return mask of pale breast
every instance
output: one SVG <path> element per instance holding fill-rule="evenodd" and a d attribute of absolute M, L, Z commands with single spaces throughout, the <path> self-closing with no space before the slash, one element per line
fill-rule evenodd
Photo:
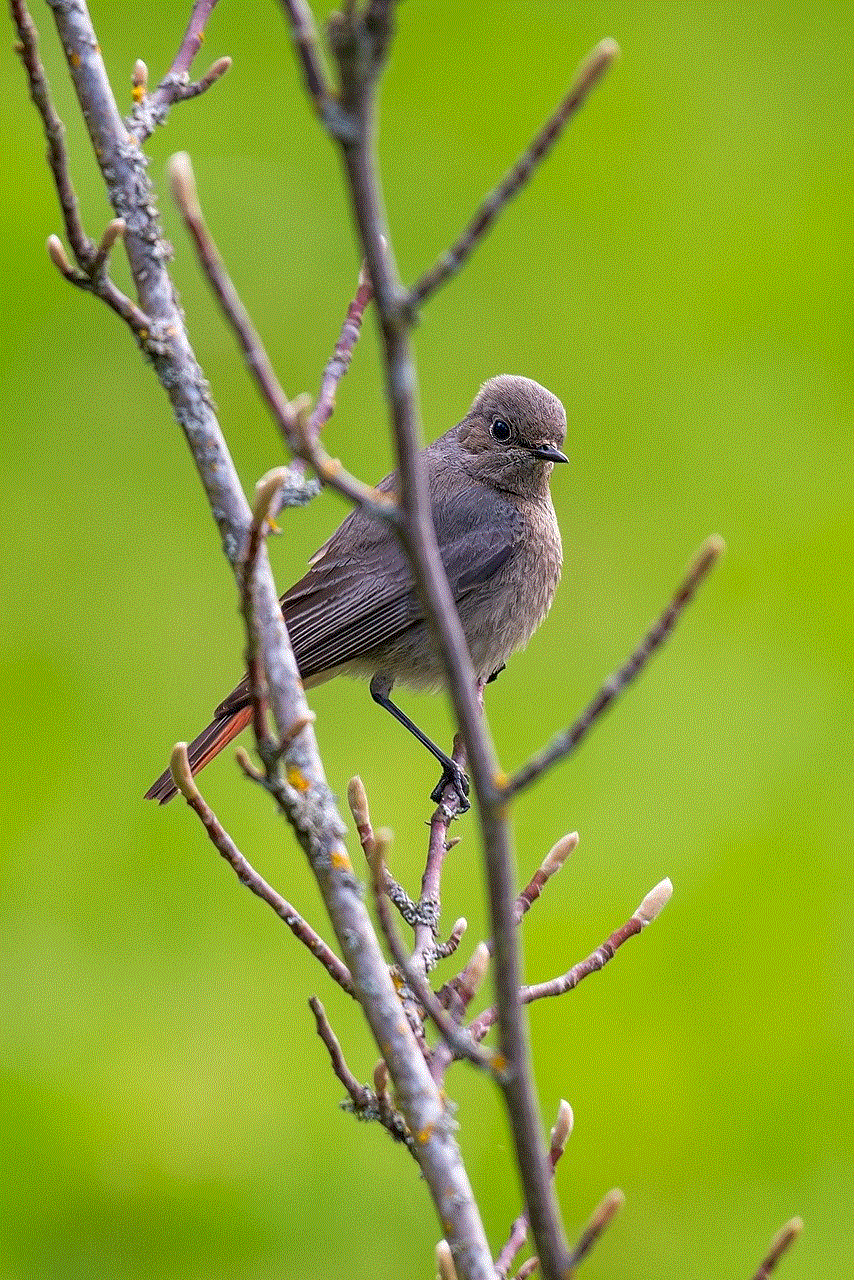
<path fill-rule="evenodd" d="M 485 680 L 519 649 L 525 646 L 546 617 L 554 598 L 559 583 L 562 564 L 562 548 L 559 530 L 551 501 L 534 503 L 525 514 L 524 535 L 516 545 L 512 556 L 495 577 L 459 603 L 459 611 L 477 675 Z"/>

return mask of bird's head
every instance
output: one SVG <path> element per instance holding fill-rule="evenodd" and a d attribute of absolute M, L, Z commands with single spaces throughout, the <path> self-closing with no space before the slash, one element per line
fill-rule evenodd
<path fill-rule="evenodd" d="M 560 400 L 543 386 L 527 378 L 502 374 L 489 380 L 482 387 L 466 416 L 455 430 L 462 453 L 462 465 L 477 482 L 505 491 L 532 496 L 546 490 L 553 464 L 568 461 L 561 449 L 566 435 L 566 415 Z"/>

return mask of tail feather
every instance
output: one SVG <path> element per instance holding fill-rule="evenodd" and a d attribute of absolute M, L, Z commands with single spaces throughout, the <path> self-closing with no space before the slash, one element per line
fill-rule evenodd
<path fill-rule="evenodd" d="M 252 711 L 251 706 L 246 706 L 216 719 L 199 734 L 188 747 L 188 757 L 193 775 L 197 774 L 207 764 L 235 737 L 244 729 L 251 719 Z M 148 790 L 144 798 L 157 800 L 161 804 L 165 804 L 178 793 L 172 777 L 171 770 L 167 769 Z"/>

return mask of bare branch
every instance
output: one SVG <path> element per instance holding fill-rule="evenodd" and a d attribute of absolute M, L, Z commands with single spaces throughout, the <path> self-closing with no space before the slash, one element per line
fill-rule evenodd
<path fill-rule="evenodd" d="M 561 868 L 566 859 L 578 845 L 578 833 L 572 833 L 561 838 L 549 852 L 538 870 L 518 896 L 516 902 L 516 919 L 518 924 L 539 896 L 548 880 Z M 472 969 L 481 963 L 479 954 L 481 947 L 487 959 L 493 954 L 493 943 L 491 939 L 481 944 L 463 970 L 448 982 L 439 992 L 439 998 L 453 1013 L 456 1018 L 461 1021 L 481 980 Z M 446 1046 L 439 1046 L 436 1052 L 434 1064 L 434 1076 L 441 1080 L 453 1059 Z"/>
<path fill-rule="evenodd" d="M 308 419 L 308 435 L 314 442 L 334 411 L 338 385 L 349 369 L 354 349 L 359 338 L 365 309 L 373 296 L 373 287 L 364 266 L 360 272 L 356 293 L 349 307 L 337 342 L 332 355 L 324 370 L 316 404 Z"/>
<path fill-rule="evenodd" d="M 126 232 L 126 224 L 123 219 L 117 218 L 109 223 L 102 236 L 97 249 L 92 259 L 89 270 L 92 280 L 104 274 L 111 252 L 117 240 L 123 239 Z"/>
<path fill-rule="evenodd" d="M 539 999 L 559 996 L 572 990 L 587 976 L 602 969 L 614 956 L 619 948 L 632 937 L 637 935 L 658 915 L 672 895 L 672 884 L 669 878 L 663 880 L 650 891 L 627 922 L 614 932 L 589 956 L 565 973 L 549 981 L 524 987 L 520 991 L 521 1003 L 528 1004 Z M 497 1009 L 491 1008 L 484 1011 L 468 1028 L 475 1040 L 481 1041 L 497 1019 Z"/>
<path fill-rule="evenodd" d="M 350 996 L 354 996 L 353 983 L 349 970 L 293 906 L 266 882 L 242 855 L 201 794 L 192 776 L 187 755 L 186 743 L 178 743 L 173 751 L 171 761 L 172 774 L 177 787 L 201 821 L 216 849 L 235 872 L 240 882 L 254 894 L 269 905 L 291 930 L 294 935 L 320 962 L 333 979 Z"/>
<path fill-rule="evenodd" d="M 316 877 L 366 1018 L 387 1062 L 401 1111 L 415 1140 L 413 1147 L 465 1280 L 488 1280 L 491 1268 L 488 1247 L 470 1185 L 446 1115 L 444 1101 L 400 1012 L 400 1005 L 359 892 L 359 887 L 342 841 L 344 828 L 327 784 L 310 724 L 291 743 L 285 761 L 286 786 L 276 796 L 292 825 Z M 129 229 L 125 243 L 141 305 L 152 321 L 145 345 L 191 448 L 231 566 L 237 566 L 251 523 L 251 514 L 210 402 L 208 389 L 191 348 L 166 264 L 168 253 L 162 238 L 143 154 L 130 144 L 107 75 L 85 0 L 52 0 L 51 9 L 115 216 L 124 218 Z M 307 705 L 264 548 L 259 553 L 252 604 L 262 644 L 270 703 L 280 739 L 286 740 L 289 727 L 307 717 Z"/>
<path fill-rule="evenodd" d="M 568 1277 L 572 1274 L 577 1266 L 589 1253 L 625 1202 L 624 1193 L 618 1189 L 612 1189 L 604 1198 L 593 1214 L 590 1221 L 570 1254 Z"/>
<path fill-rule="evenodd" d="M 496 998 L 500 1011 L 500 1056 L 506 1069 L 502 1082 L 534 1237 L 546 1280 L 560 1280 L 569 1250 L 550 1178 L 533 1084 L 527 1023 L 519 1004 L 520 948 L 516 927 L 513 855 L 496 754 L 478 705 L 474 670 L 437 544 L 420 441 L 415 372 L 408 328 L 411 319 L 400 310 L 405 297 L 391 246 L 379 183 L 376 149 L 376 79 L 386 52 L 393 5 L 370 5 L 366 13 L 377 19 L 373 29 L 351 8 L 330 22 L 330 38 L 339 69 L 342 107 L 356 127 L 351 137 L 338 135 L 348 181 L 352 212 L 374 290 L 381 336 L 386 388 L 396 444 L 402 520 L 399 532 L 445 667 L 446 683 L 463 737 L 477 797 L 483 838 L 493 935 L 496 943 Z M 485 1236 L 477 1232 L 478 1268 L 491 1267 L 484 1256 Z"/>
<path fill-rule="evenodd" d="M 301 65 L 305 87 L 320 117 L 329 125 L 329 111 L 333 97 L 321 56 L 311 8 L 305 0 L 281 0 L 288 22 L 295 48 Z"/>
<path fill-rule="evenodd" d="M 754 1274 L 753 1280 L 768 1280 L 783 1256 L 790 1248 L 802 1232 L 804 1224 L 800 1217 L 795 1217 L 783 1226 L 774 1239 L 767 1254 Z"/>
<path fill-rule="evenodd" d="M 370 868 L 376 852 L 376 841 L 370 817 L 367 794 L 361 779 L 357 776 L 351 779 L 348 785 L 348 803 L 358 832 L 365 857 Z M 383 864 L 383 879 L 386 893 L 407 924 L 414 926 L 419 917 L 418 905 L 409 896 L 392 874 L 387 865 Z"/>
<path fill-rule="evenodd" d="M 373 1104 L 374 1098 L 370 1090 L 360 1084 L 346 1063 L 341 1046 L 331 1026 L 322 1003 L 316 996 L 311 996 L 308 1002 L 315 1018 L 317 1032 L 328 1051 L 333 1071 L 348 1093 L 356 1109 L 361 1112 L 368 1110 Z"/>
<path fill-rule="evenodd" d="M 513 1223 L 506 1243 L 496 1259 L 495 1266 L 496 1275 L 502 1280 L 506 1279 L 513 1261 L 527 1240 L 529 1221 L 527 1210 L 523 1210 Z M 567 1140 L 572 1131 L 574 1121 L 571 1106 L 563 1099 L 559 1106 L 557 1118 L 551 1133 L 549 1157 L 551 1166 L 553 1172 L 564 1151 Z"/>
<path fill-rule="evenodd" d="M 277 758 L 282 746 L 273 742 L 268 727 L 264 674 L 256 623 L 252 604 L 255 573 L 259 554 L 269 531 L 272 512 L 288 476 L 287 468 L 276 468 L 265 475 L 256 485 L 250 529 L 238 566 L 241 606 L 247 638 L 246 659 L 248 690 L 251 701 L 253 730 L 259 752 L 266 768 L 272 767 L 274 754 Z"/>
<path fill-rule="evenodd" d="M 460 812 L 461 800 L 455 787 L 449 783 L 445 788 L 440 802 L 431 818 L 427 857 L 421 885 L 419 900 L 420 923 L 415 932 L 415 957 L 420 957 L 417 962 L 427 971 L 430 956 L 435 954 L 435 939 L 437 935 L 441 908 L 440 886 L 445 857 L 450 847 L 447 834 L 451 822 Z M 456 734 L 454 740 L 451 758 L 464 770 L 466 763 L 465 747 L 461 734 Z"/>
<path fill-rule="evenodd" d="M 517 897 L 517 914 L 519 922 L 538 898 L 549 879 L 560 870 L 569 856 L 578 847 L 579 837 L 578 832 L 572 832 L 560 838 L 546 856 L 538 870 Z"/>
<path fill-rule="evenodd" d="M 83 229 L 79 203 L 70 176 L 69 159 L 65 141 L 66 131 L 53 103 L 44 67 L 39 54 L 37 30 L 23 0 L 11 0 L 11 9 L 19 41 L 17 48 L 28 77 L 31 98 L 42 119 L 48 147 L 47 157 L 52 173 L 63 216 L 67 236 L 76 259 L 81 266 L 91 260 L 96 248 Z"/>
<path fill-rule="evenodd" d="M 392 500 L 348 474 L 339 462 L 328 457 L 316 442 L 312 444 L 305 423 L 305 404 L 298 400 L 290 401 L 280 383 L 262 342 L 241 299 L 237 293 L 204 219 L 199 200 L 190 157 L 184 152 L 173 155 L 169 163 L 173 196 L 195 245 L 200 265 L 244 353 L 247 365 L 261 395 L 291 451 L 311 463 L 322 482 L 337 490 L 351 501 L 389 519 L 394 519 L 395 506 Z"/>
<path fill-rule="evenodd" d="M 457 1056 L 469 1060 L 480 1069 L 494 1070 L 494 1057 L 477 1047 L 467 1030 L 455 1023 L 441 1004 L 424 976 L 412 963 L 399 937 L 387 904 L 383 877 L 385 842 L 377 839 L 375 843 L 374 855 L 370 863 L 375 906 L 380 925 L 395 964 L 417 1000 L 423 1007 L 442 1037 Z"/>
<path fill-rule="evenodd" d="M 68 281 L 78 287 L 95 293 L 128 324 L 140 341 L 146 342 L 152 325 L 149 317 L 106 277 L 96 247 L 84 230 L 79 205 L 70 175 L 69 159 L 65 141 L 65 128 L 54 107 L 44 68 L 39 55 L 37 31 L 23 0 L 11 0 L 11 9 L 19 40 L 17 48 L 27 75 L 32 100 L 41 117 L 48 146 L 47 154 L 62 212 L 66 233 L 79 270 L 72 267 L 58 238 L 52 235 L 47 242 L 51 259 Z"/>
<path fill-rule="evenodd" d="M 408 314 L 412 314 L 462 267 L 505 207 L 526 184 L 535 170 L 551 151 L 569 121 L 577 112 L 620 53 L 615 41 L 606 38 L 591 52 L 579 70 L 570 91 L 522 156 L 492 193 L 482 203 L 463 233 L 447 252 L 412 288 L 402 303 Z"/>
<path fill-rule="evenodd" d="M 189 76 L 189 70 L 204 40 L 205 27 L 218 0 L 196 0 L 184 37 L 169 70 L 151 95 L 147 95 L 148 73 L 144 63 L 138 61 L 134 69 L 133 86 L 134 107 L 127 123 L 129 131 L 141 146 L 151 135 L 157 126 L 164 123 L 173 104 L 198 96 L 206 91 L 230 69 L 233 61 L 227 56 L 216 60 L 200 80 L 191 83 Z"/>
<path fill-rule="evenodd" d="M 552 766 L 572 753 L 602 715 L 636 678 L 670 635 L 683 612 L 725 549 L 724 541 L 715 535 L 706 541 L 670 603 L 624 664 L 601 688 L 597 695 L 574 723 L 514 774 L 501 790 L 505 798 L 510 799 L 529 786 Z"/>
<path fill-rule="evenodd" d="M 257 387 L 280 429 L 289 441 L 296 435 L 296 412 L 281 386 L 259 336 L 230 278 L 213 239 L 205 223 L 199 200 L 191 160 L 186 151 L 172 155 L 169 164 L 172 193 L 186 226 L 194 241 L 200 265 L 243 351 Z"/>

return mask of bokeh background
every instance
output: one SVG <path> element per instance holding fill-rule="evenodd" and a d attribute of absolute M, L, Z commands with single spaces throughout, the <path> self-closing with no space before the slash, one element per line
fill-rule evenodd
<path fill-rule="evenodd" d="M 566 550 L 565 579 L 548 623 L 489 693 L 490 718 L 503 761 L 511 768 L 572 717 L 643 632 L 707 533 L 722 533 L 730 551 L 666 651 L 582 750 L 516 808 L 520 869 L 529 874 L 558 835 L 577 827 L 582 845 L 526 922 L 527 973 L 537 980 L 561 971 L 595 947 L 664 874 L 675 881 L 674 899 L 656 925 L 568 998 L 532 1010 L 538 1084 L 547 1126 L 562 1095 L 578 1117 L 557 1185 L 572 1235 L 608 1187 L 622 1186 L 628 1205 L 585 1268 L 587 1277 L 748 1276 L 780 1223 L 801 1212 L 808 1228 L 783 1270 L 791 1280 L 839 1277 L 850 1267 L 851 461 L 850 6 L 841 4 L 407 2 L 384 88 L 382 154 L 390 218 L 406 278 L 435 258 L 551 110 L 586 50 L 607 33 L 621 42 L 623 59 L 460 279 L 431 304 L 416 337 L 427 435 L 458 421 L 482 379 L 503 370 L 545 381 L 567 404 L 571 463 L 553 481 Z M 177 738 L 192 736 L 239 673 L 242 643 L 235 592 L 187 450 L 158 385 L 115 316 L 60 281 L 42 247 L 60 225 L 41 135 L 7 31 L 2 76 L 0 239 L 4 551 L 2 689 L 3 1277 L 237 1278 L 430 1276 L 437 1223 L 414 1165 L 382 1132 L 346 1116 L 305 1002 L 320 993 L 358 1074 L 368 1079 L 376 1057 L 357 1013 L 266 909 L 240 888 L 182 804 L 159 810 L 140 800 Z M 246 486 L 281 459 L 279 442 L 201 279 L 162 181 L 169 152 L 190 150 L 210 224 L 289 391 L 315 390 L 359 267 L 333 155 L 306 106 L 277 5 L 222 2 L 199 66 L 230 52 L 235 68 L 207 97 L 180 107 L 148 146 L 190 329 Z M 395 870 L 414 889 L 422 863 L 433 765 L 357 685 L 340 681 L 311 694 L 330 780 L 339 793 L 359 770 L 378 822 L 395 827 Z M 204 776 L 204 790 L 248 856 L 328 934 L 318 896 L 289 832 L 225 757 Z M 450 1078 L 465 1153 L 496 1249 L 520 1204 L 501 1107 L 489 1083 L 458 1066 Z M 126 105 L 134 59 L 145 57 L 155 81 L 169 64 L 190 6 L 177 0 L 101 1 L 94 12 L 110 71 Z M 373 327 L 369 322 L 327 436 L 330 449 L 368 479 L 388 470 L 389 451 Z M 44 5 L 33 4 L 91 233 L 109 217 Z M 271 553 L 283 589 L 345 513 L 329 493 L 288 519 Z M 476 824 L 467 820 L 446 874 L 446 924 L 465 913 L 472 945 L 485 930 Z M 406 695 L 404 704 L 442 741 L 453 731 L 444 701 Z"/>

